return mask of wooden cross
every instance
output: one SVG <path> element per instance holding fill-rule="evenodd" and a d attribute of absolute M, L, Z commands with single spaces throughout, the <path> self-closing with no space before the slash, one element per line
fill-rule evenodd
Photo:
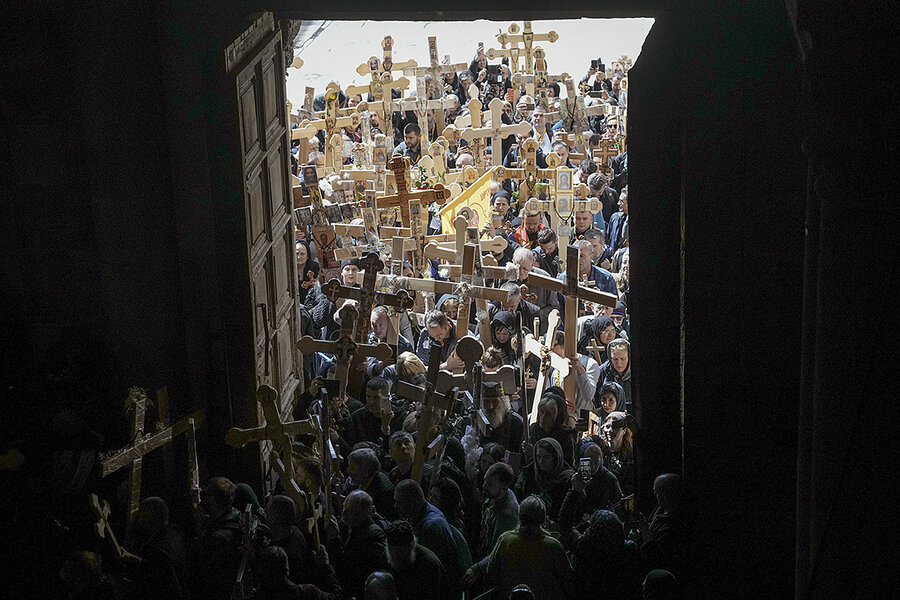
<path fill-rule="evenodd" d="M 331 82 L 326 89 L 325 94 L 325 120 L 324 118 L 326 167 L 338 172 L 342 163 L 341 149 L 343 144 L 343 137 L 340 129 L 346 126 L 358 127 L 360 123 L 360 116 L 358 112 L 354 112 L 347 116 L 338 117 L 337 113 L 340 88 L 336 83 Z"/>
<path fill-rule="evenodd" d="M 509 395 L 511 391 L 518 390 L 517 376 L 518 378 L 518 371 L 517 367 L 510 365 L 503 365 L 496 371 L 490 373 L 484 372 L 482 376 L 482 382 L 499 382 L 503 386 L 505 394 Z M 467 389 L 467 381 L 465 373 L 455 374 L 445 370 L 441 370 L 438 375 L 436 386 L 436 392 L 443 393 L 455 387 L 462 389 Z"/>
<path fill-rule="evenodd" d="M 454 394 L 441 395 L 434 391 L 441 360 L 441 346 L 433 344 L 430 350 L 426 381 L 426 385 L 421 396 L 422 407 L 418 418 L 416 444 L 411 474 L 414 481 L 421 481 L 423 462 L 429 457 L 426 448 L 435 451 L 440 442 L 436 437 L 433 441 L 428 439 L 435 427 L 439 427 L 444 413 L 449 411 L 455 398 Z M 407 386 L 407 388 L 415 388 L 418 386 Z M 415 399 L 406 394 L 406 398 Z"/>
<path fill-rule="evenodd" d="M 417 66 L 415 59 L 397 63 L 393 62 L 392 55 L 393 39 L 389 36 L 385 36 L 382 42 L 383 56 L 381 60 L 374 56 L 370 57 L 368 61 L 358 66 L 356 70 L 359 75 L 371 74 L 371 83 L 367 86 L 362 87 L 356 86 L 348 87 L 348 93 L 358 94 L 371 93 L 373 98 L 368 107 L 379 115 L 382 130 L 391 148 L 393 147 L 392 107 L 392 89 L 406 89 L 409 85 L 409 80 L 404 77 L 394 80 L 392 74 L 393 70 L 401 71 L 407 68 L 413 68 Z"/>
<path fill-rule="evenodd" d="M 566 282 L 554 278 L 537 274 L 533 272 L 528 275 L 528 283 L 565 295 L 568 308 L 565 312 L 565 353 L 567 358 L 578 360 L 577 341 L 578 300 L 586 300 L 615 308 L 618 301 L 616 296 L 579 284 L 578 278 L 579 256 L 579 249 L 573 246 L 567 246 L 567 259 Z M 564 381 L 564 389 L 570 413 L 574 411 L 575 402 L 576 378 L 574 371 L 570 371 Z"/>
<path fill-rule="evenodd" d="M 357 309 L 349 304 L 345 304 L 339 311 L 341 322 L 341 331 L 339 339 L 334 341 L 317 340 L 309 336 L 305 336 L 298 341 L 296 347 L 303 355 L 315 352 L 321 352 L 333 354 L 337 361 L 335 378 L 340 381 L 340 398 L 346 397 L 346 385 L 349 379 L 351 366 L 351 359 L 358 361 L 364 357 L 373 356 L 379 360 L 385 360 L 391 357 L 393 352 L 389 345 L 382 343 L 373 345 L 354 342 L 353 331 L 359 315 Z"/>
<path fill-rule="evenodd" d="M 323 508 L 317 505 L 313 506 L 307 493 L 301 489 L 296 480 L 295 475 L 283 461 L 277 451 L 273 450 L 269 455 L 269 463 L 278 472 L 287 495 L 293 499 L 296 506 L 298 515 L 306 514 L 308 511 L 312 514 L 306 518 L 306 531 L 313 536 L 314 547 L 318 548 L 320 544 L 320 537 L 318 525 L 318 518 L 324 514 Z"/>
<path fill-rule="evenodd" d="M 591 130 L 585 110 L 584 97 L 576 94 L 574 82 L 570 77 L 565 80 L 567 94 L 567 98 L 560 101 L 560 115 L 563 121 L 565 129 L 574 135 L 574 144 L 570 144 L 573 153 L 578 155 L 583 159 L 586 155 L 584 137 L 585 132 Z"/>
<path fill-rule="evenodd" d="M 483 127 L 471 127 L 462 131 L 461 138 L 471 142 L 475 138 L 491 138 L 492 162 L 494 167 L 503 165 L 502 140 L 511 135 L 527 135 L 532 129 L 529 123 L 525 121 L 515 124 L 502 124 L 502 118 L 504 101 L 498 98 L 493 98 L 489 104 L 491 118 L 490 125 Z"/>
<path fill-rule="evenodd" d="M 302 171 L 306 187 L 309 193 L 312 217 L 312 235 L 319 251 L 319 261 L 323 270 L 337 268 L 340 264 L 334 254 L 336 247 L 335 229 L 329 226 L 321 196 L 321 191 L 318 184 L 318 175 L 315 165 L 303 165 Z"/>
<path fill-rule="evenodd" d="M 251 443 L 261 443 L 268 440 L 288 467 L 288 472 L 295 473 L 292 455 L 292 440 L 298 435 L 306 435 L 315 434 L 318 430 L 312 419 L 308 419 L 300 421 L 283 421 L 278 404 L 278 392 L 269 385 L 260 385 L 253 395 L 253 399 L 261 406 L 265 420 L 265 424 L 249 429 L 233 427 L 226 433 L 225 440 L 229 445 L 235 448 L 241 448 Z"/>
<path fill-rule="evenodd" d="M 194 510 L 198 510 L 201 502 L 200 495 L 199 467 L 196 446 L 196 420 L 192 417 L 186 418 L 186 434 L 189 474 L 191 503 Z"/>
<path fill-rule="evenodd" d="M 605 174 L 610 175 L 612 171 L 609 161 L 620 153 L 616 140 L 602 139 L 599 148 L 592 149 L 592 157 L 597 164 L 599 169 Z"/>
<path fill-rule="evenodd" d="M 426 205 L 431 202 L 444 203 L 449 199 L 450 194 L 442 184 L 436 184 L 433 189 L 410 191 L 406 177 L 408 170 L 407 159 L 396 154 L 390 161 L 389 166 L 395 176 L 397 191 L 395 195 L 386 195 L 376 199 L 376 207 L 380 209 L 389 208 L 399 208 L 402 224 L 410 227 L 410 211 L 409 204 L 410 200 L 418 200 Z"/>
<path fill-rule="evenodd" d="M 97 520 L 93 527 L 96 534 L 99 538 L 107 540 L 113 552 L 117 559 L 135 562 L 140 562 L 141 558 L 125 550 L 119 543 L 116 536 L 109 523 L 109 516 L 111 512 L 108 501 L 104 500 L 101 504 L 97 495 L 92 493 L 89 498 L 90 506 Z"/>
<path fill-rule="evenodd" d="M 497 49 L 491 47 L 487 50 L 486 55 L 489 60 L 494 60 L 498 58 L 506 57 L 510 59 L 509 65 L 512 76 L 521 72 L 519 63 L 519 59 L 522 53 L 522 49 L 517 46 L 514 47 Z"/>
<path fill-rule="evenodd" d="M 141 487 L 143 456 L 171 442 L 174 437 L 186 431 L 188 426 L 187 421 L 183 420 L 171 427 L 167 424 L 164 413 L 165 407 L 157 404 L 158 419 L 153 432 L 146 432 L 145 425 L 146 405 L 148 401 L 145 389 L 131 388 L 125 402 L 125 406 L 131 413 L 131 442 L 127 446 L 101 458 L 101 479 L 126 466 L 130 466 L 129 477 L 129 487 L 130 493 L 127 517 L 129 530 L 134 516 L 139 508 Z M 197 423 L 202 419 L 203 411 L 198 411 L 190 415 Z"/>
<path fill-rule="evenodd" d="M 519 189 L 519 202 L 527 209 L 526 202 L 534 196 L 538 178 L 555 178 L 554 170 L 559 164 L 560 158 L 554 151 L 546 156 L 548 169 L 537 169 L 537 155 L 538 143 L 532 136 L 524 141 L 520 150 L 520 159 L 524 162 L 523 166 L 518 168 L 494 167 L 491 177 L 496 181 L 502 181 L 506 179 L 516 179 L 520 180 Z"/>
<path fill-rule="evenodd" d="M 541 363 L 534 396 L 535 400 L 528 413 L 528 425 L 536 421 L 537 417 L 538 402 L 541 397 L 546 386 L 546 379 L 551 367 L 555 369 L 561 378 L 567 377 L 569 372 L 569 362 L 552 351 L 555 342 L 556 334 L 560 321 L 559 311 L 555 309 L 548 314 L 548 326 L 546 335 L 541 339 L 532 334 L 525 334 L 525 352 L 536 356 L 540 359 Z"/>
<path fill-rule="evenodd" d="M 378 274 L 384 269 L 384 264 L 376 252 L 368 252 L 360 262 L 359 268 L 364 271 L 362 286 L 360 288 L 343 286 L 338 279 L 333 279 L 322 286 L 322 293 L 335 303 L 338 298 L 350 298 L 358 302 L 355 341 L 362 344 L 367 342 L 370 325 L 371 311 L 374 304 L 393 306 L 402 309 L 412 308 L 413 300 L 405 290 L 401 290 L 396 294 L 389 294 L 375 291 Z"/>
<path fill-rule="evenodd" d="M 459 285 L 453 282 L 430 279 L 422 279 L 403 277 L 393 277 L 393 283 L 397 289 L 413 290 L 423 292 L 427 292 L 435 294 L 448 294 L 455 295 L 459 293 Z M 470 297 L 478 298 L 480 297 L 490 301 L 497 301 L 502 302 L 508 300 L 508 291 L 497 288 L 493 288 L 477 286 L 472 286 L 467 290 Z"/>
<path fill-rule="evenodd" d="M 436 140 L 437 136 L 432 140 L 431 129 L 428 123 L 427 110 L 434 110 L 436 115 L 438 110 L 443 114 L 444 109 L 452 107 L 452 102 L 448 99 L 427 99 L 425 80 L 420 78 L 417 82 L 417 95 L 413 98 L 408 98 L 392 102 L 392 112 L 399 112 L 411 111 L 415 112 L 421 135 L 420 145 L 424 147 L 429 145 L 429 143 Z M 443 121 L 439 127 L 443 128 Z M 438 136 L 441 132 L 438 127 Z M 434 121 L 437 122 L 437 116 Z"/>
<path fill-rule="evenodd" d="M 520 42 L 523 46 L 525 65 L 525 72 L 529 74 L 534 73 L 534 52 L 533 43 L 540 41 L 548 41 L 553 44 L 559 37 L 557 33 L 552 30 L 545 34 L 535 34 L 532 30 L 532 23 L 529 19 L 523 22 L 523 26 L 521 34 L 517 23 L 512 23 L 508 28 L 508 33 L 500 33 L 495 37 L 504 49 L 507 44 L 513 44 L 517 47 Z"/>
<path fill-rule="evenodd" d="M 430 75 L 435 85 L 435 98 L 441 98 L 440 90 L 444 89 L 441 83 L 443 78 L 444 73 L 462 71 L 468 68 L 468 65 L 464 63 L 452 64 L 446 63 L 440 64 L 438 58 L 438 54 L 436 42 L 436 36 L 428 36 L 429 58 L 429 67 L 407 68 L 403 71 L 405 75 L 413 75 L 422 80 L 423 84 L 426 75 Z M 445 121 L 445 116 L 444 109 L 448 106 L 442 103 L 439 108 L 435 107 L 435 120 L 442 128 Z"/>

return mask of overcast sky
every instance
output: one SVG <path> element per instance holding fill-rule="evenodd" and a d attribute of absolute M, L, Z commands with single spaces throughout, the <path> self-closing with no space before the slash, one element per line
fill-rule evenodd
<path fill-rule="evenodd" d="M 323 21 L 321 32 L 301 49 L 298 55 L 305 61 L 301 70 L 289 69 L 287 83 L 288 97 L 296 107 L 302 104 L 306 85 L 315 87 L 317 94 L 322 92 L 329 81 L 336 81 L 343 87 L 368 83 L 369 76 L 358 76 L 355 68 L 373 56 L 382 57 L 381 41 L 386 34 L 394 39 L 393 58 L 395 62 L 413 59 L 421 66 L 429 64 L 427 36 L 436 35 L 438 52 L 441 62 L 448 53 L 452 63 L 470 63 L 481 40 L 487 48 L 500 48 L 495 35 L 508 29 L 509 22 L 478 20 L 471 22 Z M 642 45 L 653 23 L 651 18 L 632 18 L 628 19 L 593 19 L 542 21 L 533 21 L 533 31 L 537 34 L 555 30 L 560 37 L 554 44 L 544 41 L 535 43 L 546 50 L 550 74 L 568 72 L 576 81 L 585 74 L 592 58 L 601 58 L 608 64 L 624 54 L 636 62 Z"/>

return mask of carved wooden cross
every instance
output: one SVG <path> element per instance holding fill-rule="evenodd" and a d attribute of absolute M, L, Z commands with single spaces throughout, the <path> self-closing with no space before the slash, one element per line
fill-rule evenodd
<path fill-rule="evenodd" d="M 422 279 L 402 277 L 394 277 L 392 283 L 399 289 L 413 290 L 423 292 L 429 292 L 435 294 L 448 294 L 455 295 L 459 293 L 459 284 L 453 282 L 430 279 Z M 480 297 L 490 301 L 498 301 L 502 302 L 508 300 L 508 291 L 497 288 L 493 288 L 477 286 L 470 286 L 467 293 L 472 297 L 476 298 Z"/>
<path fill-rule="evenodd" d="M 303 354 L 318 352 L 333 354 L 337 362 L 335 378 L 340 381 L 340 398 L 346 397 L 346 385 L 350 377 L 351 360 L 358 361 L 364 357 L 373 356 L 379 360 L 385 360 L 391 357 L 392 353 L 390 346 L 384 343 L 373 345 L 354 342 L 353 333 L 359 314 L 356 307 L 346 303 L 339 311 L 341 322 L 341 333 L 339 339 L 335 341 L 318 340 L 306 335 L 297 342 L 297 349 Z"/>
<path fill-rule="evenodd" d="M 537 155 L 538 143 L 532 136 L 524 141 L 520 150 L 520 160 L 524 162 L 523 166 L 518 168 L 494 167 L 491 177 L 496 181 L 502 181 L 506 179 L 519 179 L 519 198 L 520 206 L 524 206 L 528 211 L 527 201 L 534 197 L 538 178 L 555 178 L 554 169 L 560 164 L 560 158 L 554 151 L 546 156 L 548 169 L 539 169 L 537 165 Z"/>
<path fill-rule="evenodd" d="M 504 365 L 494 372 L 484 372 L 482 376 L 482 382 L 499 382 L 503 386 L 504 394 L 510 395 L 518 389 L 517 376 L 518 378 L 518 371 L 517 367 L 510 365 Z M 445 370 L 441 370 L 437 376 L 436 391 L 442 393 L 455 387 L 462 389 L 467 389 L 466 373 L 455 374 Z"/>
<path fill-rule="evenodd" d="M 548 41 L 553 44 L 559 37 L 557 33 L 552 30 L 544 34 L 535 34 L 532 30 L 532 22 L 529 20 L 525 20 L 521 32 L 517 23 L 512 23 L 508 28 L 508 33 L 500 33 L 496 37 L 501 46 L 505 48 L 507 44 L 514 44 L 518 49 L 518 44 L 522 43 L 522 49 L 524 53 L 525 67 L 525 72 L 529 74 L 534 73 L 534 50 L 533 46 L 534 42 L 543 41 Z"/>
<path fill-rule="evenodd" d="M 601 171 L 608 176 L 613 172 L 609 163 L 610 159 L 620 154 L 618 146 L 615 140 L 602 139 L 599 148 L 592 149 L 592 156 Z"/>
<path fill-rule="evenodd" d="M 140 562 L 141 558 L 129 552 L 120 545 L 114 532 L 109 523 L 109 516 L 111 512 L 108 501 L 104 500 L 101 504 L 97 495 L 92 493 L 89 498 L 90 506 L 97 520 L 93 527 L 96 534 L 99 538 L 107 540 L 116 558 L 133 562 Z"/>
<path fill-rule="evenodd" d="M 449 191 L 441 184 L 436 184 L 433 189 L 410 191 L 408 186 L 407 177 L 408 168 L 407 159 L 396 154 L 391 160 L 389 164 L 390 169 L 394 172 L 397 188 L 396 194 L 383 196 L 376 199 L 376 207 L 380 209 L 389 208 L 399 208 L 402 224 L 410 227 L 410 212 L 409 201 L 418 199 L 424 206 L 433 201 L 443 205 L 449 198 Z"/>
<path fill-rule="evenodd" d="M 541 364 L 534 396 L 535 400 L 528 413 L 528 425 L 536 421 L 538 405 L 540 399 L 546 386 L 546 379 L 552 366 L 561 378 L 567 377 L 569 372 L 569 361 L 551 351 L 555 342 L 556 334 L 560 321 L 559 311 L 555 309 L 548 314 L 548 326 L 546 335 L 540 340 L 532 334 L 525 334 L 525 353 L 536 355 L 540 360 Z"/>
<path fill-rule="evenodd" d="M 312 217 L 312 235 L 319 251 L 319 261 L 323 270 L 337 268 L 340 264 L 334 254 L 336 247 L 335 229 L 329 225 L 321 195 L 321 191 L 318 184 L 318 175 L 315 165 L 303 165 L 302 170 L 303 178 L 309 194 Z"/>
<path fill-rule="evenodd" d="M 444 64 L 440 64 L 438 60 L 438 54 L 436 42 L 436 36 L 428 36 L 429 56 L 429 67 L 408 68 L 404 69 L 404 74 L 409 75 L 414 75 L 424 83 L 424 79 L 426 75 L 430 75 L 435 85 L 435 91 L 434 98 L 441 98 L 442 82 L 444 73 L 462 71 L 467 69 L 468 65 L 464 63 L 452 64 L 448 62 Z M 435 120 L 439 125 L 439 130 L 443 128 L 445 121 L 445 116 L 444 109 L 449 106 L 446 104 L 442 104 L 438 107 L 428 107 L 435 109 Z"/>
<path fill-rule="evenodd" d="M 491 119 L 490 124 L 485 127 L 474 127 L 462 130 L 461 137 L 467 141 L 477 138 L 490 138 L 492 150 L 492 163 L 494 167 L 503 165 L 502 140 L 510 135 L 527 135 L 531 130 L 531 125 L 525 121 L 515 124 L 502 124 L 502 118 L 504 101 L 498 98 L 493 98 L 489 104 Z"/>
<path fill-rule="evenodd" d="M 577 95 L 574 83 L 570 77 L 565 80 L 567 93 L 567 98 L 560 101 L 560 115 L 563 121 L 565 129 L 574 135 L 574 145 L 570 145 L 573 152 L 584 158 L 586 155 L 584 139 L 584 133 L 590 130 L 588 119 L 585 110 L 584 97 Z"/>
<path fill-rule="evenodd" d="M 417 83 L 417 96 L 413 98 L 407 98 L 392 102 L 392 111 L 397 112 L 413 111 L 416 115 L 421 135 L 420 146 L 427 147 L 429 143 L 436 140 L 437 136 L 432 137 L 427 118 L 427 110 L 434 110 L 436 115 L 438 110 L 443 114 L 444 108 L 451 108 L 453 102 L 448 99 L 427 99 L 425 80 L 420 78 Z M 444 125 L 442 121 L 436 129 L 439 136 Z"/>
<path fill-rule="evenodd" d="M 260 426 L 248 429 L 233 427 L 226 433 L 225 440 L 229 445 L 235 448 L 241 448 L 251 443 L 261 443 L 269 440 L 289 469 L 288 472 L 295 473 L 292 455 L 292 440 L 298 435 L 306 435 L 315 434 L 318 430 L 315 423 L 310 419 L 299 421 L 282 421 L 278 403 L 278 392 L 273 388 L 265 384 L 260 386 L 253 395 L 254 400 L 261 406 L 266 423 Z"/>
<path fill-rule="evenodd" d="M 541 275 L 531 272 L 528 277 L 528 283 L 565 295 L 568 308 L 565 312 L 565 353 L 567 358 L 578 360 L 577 343 L 578 300 L 586 300 L 615 308 L 618 298 L 614 295 L 581 285 L 578 280 L 579 249 L 569 245 L 566 249 L 568 267 L 566 271 L 566 282 L 554 278 Z M 575 402 L 576 378 L 574 371 L 570 371 L 564 381 L 564 389 L 570 413 L 574 411 Z"/>
<path fill-rule="evenodd" d="M 421 399 L 422 404 L 417 423 L 417 433 L 415 450 L 411 472 L 412 478 L 416 481 L 420 481 L 424 462 L 430 454 L 429 450 L 436 451 L 440 443 L 440 436 L 436 436 L 434 440 L 429 439 L 435 427 L 439 427 L 445 412 L 449 411 L 455 398 L 454 394 L 450 393 L 443 395 L 434 391 L 441 360 L 441 346 L 433 344 L 430 351 L 425 388 L 422 392 Z M 417 399 L 414 394 L 401 396 L 411 399 Z M 422 389 L 415 386 L 406 386 L 407 390 L 411 388 Z"/>
<path fill-rule="evenodd" d="M 326 167 L 339 172 L 342 162 L 341 150 L 343 143 L 343 137 L 340 129 L 346 126 L 359 127 L 361 118 L 357 111 L 347 116 L 338 117 L 337 113 L 340 90 L 337 84 L 331 81 L 326 89 L 324 97 L 326 115 L 324 121 Z"/>
<path fill-rule="evenodd" d="M 522 54 L 522 49 L 517 46 L 514 47 L 497 49 L 493 48 L 489 48 L 486 53 L 486 57 L 490 60 L 505 57 L 511 59 L 509 60 L 510 74 L 513 76 L 521 72 L 519 63 L 519 59 Z"/>
<path fill-rule="evenodd" d="M 346 298 L 353 299 L 358 302 L 355 340 L 359 343 L 365 343 L 368 338 L 368 333 L 370 326 L 371 311 L 374 304 L 386 305 L 404 309 L 412 308 L 413 300 L 405 290 L 401 290 L 396 294 L 389 294 L 375 291 L 378 274 L 384 269 L 384 264 L 379 258 L 377 253 L 369 252 L 361 259 L 359 267 L 364 271 L 362 288 L 343 286 L 338 279 L 332 279 L 322 287 L 322 293 L 334 302 L 339 298 Z"/>
<path fill-rule="evenodd" d="M 131 411 L 131 440 L 130 444 L 100 459 L 102 479 L 126 466 L 130 466 L 129 477 L 129 501 L 127 519 L 129 530 L 134 516 L 139 509 L 143 460 L 143 456 L 171 442 L 174 437 L 186 431 L 188 426 L 187 420 L 179 421 L 175 426 L 169 426 L 165 418 L 164 405 L 157 404 L 158 421 L 153 432 L 146 432 L 145 427 L 146 406 L 148 401 L 145 389 L 131 388 L 125 402 L 125 408 Z M 203 411 L 197 411 L 189 416 L 197 423 L 202 419 Z"/>

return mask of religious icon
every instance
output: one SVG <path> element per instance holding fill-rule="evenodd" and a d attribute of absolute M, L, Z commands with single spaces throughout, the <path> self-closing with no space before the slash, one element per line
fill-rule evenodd
<path fill-rule="evenodd" d="M 304 182 L 316 182 L 318 178 L 316 167 L 308 165 L 302 168 Z"/>
<path fill-rule="evenodd" d="M 335 223 L 342 221 L 341 211 L 339 206 L 335 204 L 324 206 L 325 210 L 325 214 L 330 223 Z"/>
<path fill-rule="evenodd" d="M 347 203 L 343 203 L 339 205 L 341 210 L 342 217 L 345 222 L 348 222 L 353 219 L 352 212 L 352 208 L 353 204 L 348 202 Z"/>
<path fill-rule="evenodd" d="M 374 72 L 378 72 L 379 70 L 379 59 L 376 57 L 371 57 L 368 63 L 368 64 L 370 71 Z"/>
<path fill-rule="evenodd" d="M 374 155 L 374 165 L 387 165 L 387 152 L 386 148 L 382 147 L 375 147 L 373 157 Z"/>
<path fill-rule="evenodd" d="M 345 202 L 345 195 L 343 189 L 334 189 L 332 192 L 331 199 L 333 203 L 338 204 Z"/>
<path fill-rule="evenodd" d="M 558 173 L 557 186 L 558 191 L 570 191 L 572 186 L 571 172 L 567 171 L 563 171 Z"/>
<path fill-rule="evenodd" d="M 307 228 L 312 224 L 312 213 L 310 207 L 302 207 L 294 211 L 295 217 L 297 221 L 297 227 Z"/>
<path fill-rule="evenodd" d="M 568 217 L 571 213 L 571 196 L 565 195 L 557 195 L 557 210 L 558 214 L 562 217 Z"/>

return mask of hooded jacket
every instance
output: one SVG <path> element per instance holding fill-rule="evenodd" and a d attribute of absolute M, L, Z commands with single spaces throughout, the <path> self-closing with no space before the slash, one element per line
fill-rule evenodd
<path fill-rule="evenodd" d="M 557 417 L 550 431 L 545 431 L 538 422 L 533 423 L 529 429 L 530 440 L 538 440 L 549 437 L 557 441 L 561 448 L 565 464 L 572 465 L 574 458 L 574 430 L 564 424 L 568 414 L 565 393 L 560 387 L 552 386 L 545 389 L 543 395 L 552 397 L 557 404 Z"/>

